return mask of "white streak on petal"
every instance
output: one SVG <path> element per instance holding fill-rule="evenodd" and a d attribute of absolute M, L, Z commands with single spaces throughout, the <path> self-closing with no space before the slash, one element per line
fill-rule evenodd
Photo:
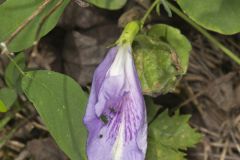
<path fill-rule="evenodd" d="M 122 117 L 122 121 L 121 121 L 119 130 L 118 134 L 116 138 L 116 140 L 113 146 L 112 153 L 113 160 L 122 160 L 123 147 L 124 143 L 124 139 L 125 125 L 125 119 L 126 118 Z"/>
<path fill-rule="evenodd" d="M 126 58 L 128 58 L 127 54 L 130 47 L 130 45 L 129 44 L 125 44 L 125 45 L 119 47 L 119 48 L 114 61 L 109 70 L 109 76 L 114 76 L 118 75 L 123 74 L 124 70 L 123 67 L 125 67 L 126 63 Z"/>

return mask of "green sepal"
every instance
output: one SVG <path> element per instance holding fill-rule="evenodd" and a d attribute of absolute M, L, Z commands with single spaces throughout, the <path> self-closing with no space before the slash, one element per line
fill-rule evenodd
<path fill-rule="evenodd" d="M 141 82 L 142 88 L 144 94 L 153 96 L 161 93 L 165 93 L 170 92 L 174 90 L 178 81 L 186 72 L 188 65 L 189 54 L 191 49 L 191 46 L 188 40 L 181 34 L 179 30 L 170 26 L 162 24 L 158 24 L 153 26 L 148 30 L 140 34 L 138 34 L 134 41 L 133 46 L 133 50 L 135 63 L 139 77 Z"/>

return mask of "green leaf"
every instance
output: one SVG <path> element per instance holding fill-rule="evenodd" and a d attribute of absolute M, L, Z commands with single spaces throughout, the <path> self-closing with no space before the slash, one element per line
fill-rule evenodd
<path fill-rule="evenodd" d="M 21 74 L 18 70 L 16 66 L 15 66 L 13 62 L 10 62 L 7 67 L 5 71 L 4 78 L 6 83 L 8 87 L 15 89 L 16 89 L 17 92 L 20 92 L 21 90 Z M 21 69 L 24 70 L 26 66 L 25 61 L 25 57 L 24 53 L 19 53 L 14 59 L 15 63 L 18 64 Z"/>
<path fill-rule="evenodd" d="M 8 109 L 5 105 L 1 99 L 0 102 L 0 113 L 3 112 L 7 112 Z"/>
<path fill-rule="evenodd" d="M 162 113 L 150 124 L 148 134 L 148 141 L 147 160 L 154 160 L 158 159 L 165 160 L 185 160 L 184 155 L 185 157 L 185 153 L 184 153 L 179 150 L 185 150 L 189 147 L 193 147 L 195 144 L 199 142 L 202 136 L 189 126 L 188 122 L 190 117 L 189 115 L 179 115 L 179 113 L 177 113 L 173 116 L 172 117 L 168 116 L 168 112 L 166 111 Z"/>
<path fill-rule="evenodd" d="M 168 14 L 169 17 L 172 17 L 172 13 L 171 10 L 168 5 L 165 1 L 166 0 L 161 0 L 161 4 L 162 3 L 165 10 Z"/>
<path fill-rule="evenodd" d="M 160 106 L 155 104 L 154 103 L 153 99 L 149 97 L 145 96 L 144 98 L 147 108 L 147 115 L 148 123 L 149 123 L 154 120 L 154 119 L 158 112 L 160 108 Z"/>
<path fill-rule="evenodd" d="M 42 0 L 36 0 L 32 1 L 26 0 L 8 0 L 0 6 L 0 23 L 1 21 L 0 30 L 0 42 L 2 42 L 6 40 L 27 18 L 33 14 L 44 1 Z M 58 0 L 52 0 L 40 14 L 34 18 L 34 20 L 29 23 L 17 36 L 10 44 L 9 47 L 8 45 L 10 51 L 15 52 L 20 51 L 27 48 L 31 46 L 35 40 L 36 32 L 41 22 L 43 17 L 47 15 L 52 8 L 60 1 Z M 69 3 L 69 0 L 64 0 L 64 1 L 61 5 L 47 20 L 44 24 L 41 30 L 41 37 L 45 35 L 57 24 L 58 20 L 67 4 Z"/>
<path fill-rule="evenodd" d="M 2 88 L 0 91 L 0 112 L 5 112 L 13 105 L 17 98 L 17 94 L 16 94 L 15 90 L 8 88 Z"/>
<path fill-rule="evenodd" d="M 46 71 L 41 70 L 39 71 L 31 71 L 26 73 L 22 80 L 22 87 L 28 99 L 33 103 L 48 129 L 49 131 L 63 151 L 73 160 L 86 159 L 85 149 L 87 134 L 85 127 L 83 124 L 82 120 L 85 113 L 85 108 L 87 100 L 87 97 L 78 84 L 74 80 L 67 76 L 56 72 Z"/>
<path fill-rule="evenodd" d="M 183 11 L 194 21 L 203 27 L 210 30 L 218 32 L 224 34 L 234 34 L 240 32 L 240 22 L 239 24 L 240 12 L 239 8 L 240 6 L 240 1 L 238 0 L 177 0 L 177 2 L 180 6 Z"/>
<path fill-rule="evenodd" d="M 138 74 L 141 81 L 143 93 L 149 95 L 153 95 L 161 93 L 166 93 L 175 89 L 176 81 L 184 74 L 185 74 L 188 66 L 189 56 L 191 50 L 191 46 L 188 40 L 181 34 L 179 30 L 170 26 L 162 24 L 152 26 L 145 34 L 140 34 L 137 36 L 133 45 L 134 58 Z"/>
<path fill-rule="evenodd" d="M 159 17 L 161 14 L 160 10 L 161 2 L 160 0 L 160 4 L 159 2 L 156 6 L 156 12 Z"/>
<path fill-rule="evenodd" d="M 163 24 L 156 24 L 158 25 L 153 25 L 147 34 L 151 37 L 156 41 L 161 41 L 164 43 L 168 44 L 171 49 L 172 55 L 172 56 L 176 56 L 177 59 L 173 58 L 172 60 L 175 66 L 177 66 L 177 68 L 179 68 L 178 72 L 183 74 L 186 73 L 188 65 L 190 52 L 192 48 L 190 43 L 186 37 L 182 34 L 181 34 L 180 30 L 171 26 Z M 179 62 L 180 64 L 177 63 Z"/>
<path fill-rule="evenodd" d="M 86 0 L 90 3 L 92 3 L 92 4 L 97 6 L 98 7 L 111 10 L 116 10 L 121 8 L 126 4 L 127 0 Z"/>

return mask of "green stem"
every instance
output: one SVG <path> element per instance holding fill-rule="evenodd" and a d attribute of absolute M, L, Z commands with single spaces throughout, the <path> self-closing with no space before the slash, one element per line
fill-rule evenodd
<path fill-rule="evenodd" d="M 131 21 L 133 22 L 129 22 L 125 27 L 120 37 L 117 41 L 116 43 L 118 44 L 122 44 L 121 45 L 126 43 L 131 44 L 132 44 L 133 41 L 136 35 L 139 31 L 139 22 L 137 21 Z"/>
<path fill-rule="evenodd" d="M 14 127 L 13 129 L 4 136 L 1 138 L 0 143 L 0 149 L 5 145 L 7 141 L 11 139 L 11 136 L 12 138 L 14 134 L 17 130 L 17 127 Z"/>
<path fill-rule="evenodd" d="M 172 11 L 191 25 L 203 35 L 207 38 L 210 42 L 221 50 L 234 61 L 238 64 L 240 65 L 240 58 L 237 56 L 231 51 L 222 44 L 215 38 L 204 29 L 190 19 L 177 8 L 169 2 L 167 0 L 166 2 Z"/>
<path fill-rule="evenodd" d="M 155 0 L 153 4 L 152 2 L 152 4 L 148 10 L 146 12 L 141 20 L 141 28 L 143 28 L 143 26 L 145 23 L 145 22 L 152 11 L 161 1 L 162 0 Z"/>
<path fill-rule="evenodd" d="M 0 119 L 0 130 L 2 130 L 9 121 L 14 117 L 16 113 L 22 109 L 18 102 L 14 104 L 16 105 L 12 107 L 14 109 L 12 110 L 11 111 L 6 113 L 2 119 Z"/>
<path fill-rule="evenodd" d="M 0 149 L 4 146 L 9 139 L 11 139 L 18 129 L 20 128 L 28 122 L 30 122 L 28 121 L 36 115 L 34 114 L 33 114 L 29 116 L 25 119 L 12 128 L 11 131 L 8 132 L 5 136 L 1 137 L 0 142 Z"/>
<path fill-rule="evenodd" d="M 21 68 L 16 62 L 9 54 L 5 54 L 16 67 L 22 76 L 26 75 L 25 74 L 25 73 Z"/>
<path fill-rule="evenodd" d="M 9 51 L 5 43 L 0 43 L 0 48 L 1 54 L 5 54 L 9 59 L 16 67 L 20 73 L 20 74 L 25 75 L 25 73 L 21 68 L 11 56 Z"/>

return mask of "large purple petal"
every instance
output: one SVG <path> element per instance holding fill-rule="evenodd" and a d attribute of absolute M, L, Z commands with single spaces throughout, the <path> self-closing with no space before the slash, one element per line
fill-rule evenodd
<path fill-rule="evenodd" d="M 144 160 L 146 151 L 147 144 L 146 140 L 147 136 L 147 132 L 146 113 L 144 100 L 141 92 L 140 83 L 136 71 L 131 53 L 131 49 L 129 45 L 123 45 L 125 46 L 116 47 L 110 50 L 104 61 L 99 65 L 94 74 L 93 83 L 85 117 L 84 118 L 84 122 L 88 129 L 88 133 L 87 152 L 89 160 Z"/>

